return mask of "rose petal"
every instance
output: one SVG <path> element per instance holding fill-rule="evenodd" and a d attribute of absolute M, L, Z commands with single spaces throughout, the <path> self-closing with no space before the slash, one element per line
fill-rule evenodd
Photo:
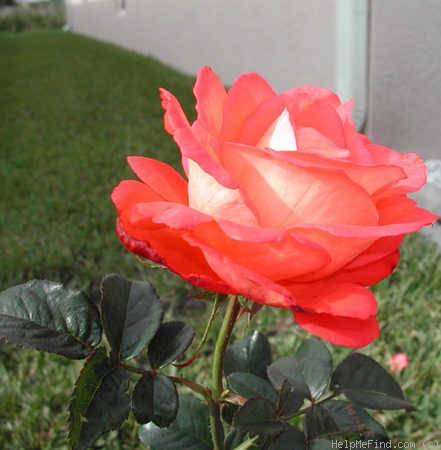
<path fill-rule="evenodd" d="M 363 252 L 352 260 L 345 266 L 339 269 L 336 273 L 331 276 L 333 282 L 354 282 L 364 286 L 370 286 L 380 281 L 391 274 L 394 269 L 397 265 L 400 257 L 398 248 L 404 236 L 393 236 L 378 239 Z"/>
<path fill-rule="evenodd" d="M 354 348 L 358 348 L 363 347 L 369 344 L 379 336 L 379 330 L 378 323 L 375 317 L 371 317 L 365 320 L 343 317 L 333 316 L 329 314 L 311 314 L 294 311 L 294 317 L 299 326 L 303 328 L 307 331 L 336 345 L 341 345 Z"/>
<path fill-rule="evenodd" d="M 296 303 L 300 311 L 308 312 L 329 314 L 335 316 L 341 316 L 365 320 L 371 316 L 375 315 L 377 311 L 377 304 L 374 296 L 371 291 L 364 287 L 350 282 L 344 283 L 338 283 L 330 281 L 320 281 L 316 283 L 286 285 L 289 290 L 297 301 Z"/>
<path fill-rule="evenodd" d="M 332 158 L 326 158 L 326 152 L 322 152 L 320 155 L 309 152 L 305 153 L 300 149 L 296 152 L 274 152 L 270 151 L 271 154 L 278 158 L 284 159 L 291 163 L 305 168 L 314 167 L 331 169 L 344 172 L 353 182 L 357 184 L 372 196 L 383 192 L 390 188 L 390 187 L 406 177 L 405 173 L 400 167 L 392 166 L 367 164 L 369 165 L 358 165 L 350 161 L 338 160 L 336 155 L 330 149 Z"/>
<path fill-rule="evenodd" d="M 319 245 L 331 256 L 331 260 L 327 265 L 320 269 L 298 278 L 297 281 L 305 283 L 328 277 L 329 276 L 340 270 L 370 247 L 375 240 L 372 238 L 363 238 L 340 236 L 336 236 L 321 229 L 317 228 L 302 226 L 291 228 L 291 232 L 298 237 L 302 237 Z"/>
<path fill-rule="evenodd" d="M 262 137 L 282 113 L 285 108 L 285 104 L 281 96 L 274 96 L 264 99 L 257 108 L 245 121 L 242 128 L 240 136 L 237 142 L 253 146 L 257 146 L 262 148 L 266 145 L 258 145 L 259 141 L 262 141 Z"/>
<path fill-rule="evenodd" d="M 120 213 L 130 208 L 134 205 L 140 202 L 146 202 L 150 201 L 154 202 L 166 200 L 165 198 L 145 184 L 136 180 L 123 180 L 113 190 L 111 194 L 111 198 L 117 209 L 118 213 Z"/>
<path fill-rule="evenodd" d="M 280 115 L 268 128 L 257 145 L 257 147 L 264 148 L 268 147 L 274 150 L 294 151 L 297 150 L 297 145 L 296 138 L 293 127 L 290 120 L 290 116 L 288 110 L 285 108 Z"/>
<path fill-rule="evenodd" d="M 328 89 L 310 85 L 302 85 L 289 90 L 282 94 L 289 111 L 300 110 L 308 104 L 318 100 L 328 103 L 331 107 L 337 108 L 341 103 L 339 98 L 335 93 Z"/>
<path fill-rule="evenodd" d="M 380 215 L 380 219 L 381 223 L 377 226 L 362 225 L 356 226 L 351 226 L 331 224 L 301 225 L 305 229 L 319 229 L 327 232 L 332 235 L 350 238 L 377 238 L 389 236 L 398 236 L 410 233 L 418 230 L 427 225 L 434 223 L 438 217 L 427 210 L 417 207 L 415 201 L 409 198 L 402 196 L 394 198 L 387 198 L 383 199 L 377 204 Z"/>
<path fill-rule="evenodd" d="M 194 89 L 194 93 L 197 101 L 196 105 L 197 119 L 207 130 L 215 136 L 220 134 L 223 118 L 223 112 L 224 102 L 227 95 L 226 90 L 218 76 L 207 66 L 205 66 L 199 70 Z"/>
<path fill-rule="evenodd" d="M 205 247 L 210 247 L 238 265 L 264 277 L 276 281 L 294 277 L 317 270 L 326 265 L 330 260 L 329 255 L 314 243 L 298 239 L 286 233 L 272 234 L 260 232 L 258 227 L 241 227 L 239 234 L 235 229 L 235 225 L 230 222 L 221 221 L 215 228 L 210 222 L 197 227 L 192 236 L 196 236 Z M 196 241 L 192 240 L 192 245 L 200 245 Z M 232 235 L 238 238 L 236 240 Z"/>
<path fill-rule="evenodd" d="M 182 156 L 182 162 L 185 172 L 188 177 L 188 159 L 196 161 L 203 170 L 210 174 L 227 187 L 233 188 L 237 187 L 229 175 L 219 164 L 217 154 L 209 147 L 203 147 L 200 143 L 207 139 L 205 130 L 203 137 L 194 135 L 195 130 L 191 128 L 177 100 L 172 94 L 161 88 L 162 105 L 165 110 L 165 121 L 168 127 L 167 131 L 171 132 L 175 141 L 180 148 Z"/>
<path fill-rule="evenodd" d="M 128 163 L 137 176 L 147 185 L 158 193 L 165 200 L 181 203 L 188 203 L 187 183 L 179 173 L 172 167 L 160 161 L 149 158 L 133 156 L 127 158 Z"/>
<path fill-rule="evenodd" d="M 290 112 L 297 127 L 308 127 L 313 128 L 324 136 L 329 139 L 338 147 L 343 148 L 345 144 L 342 121 L 331 103 L 321 100 L 315 100 L 304 106 L 301 110 L 291 111 Z"/>
<path fill-rule="evenodd" d="M 343 173 L 330 171 L 319 168 L 311 168 L 305 169 L 257 149 L 236 144 L 225 144 L 222 150 L 222 160 L 225 168 L 240 184 L 240 189 L 248 205 L 262 226 L 285 229 L 290 228 L 298 224 L 333 223 L 351 224 L 355 225 L 364 224 L 374 225 L 378 222 L 377 212 L 370 196 Z"/>
<path fill-rule="evenodd" d="M 313 153 L 324 158 L 347 159 L 349 158 L 350 154 L 349 150 L 340 148 L 335 145 L 332 140 L 322 134 L 314 128 L 310 127 L 303 127 L 297 126 L 295 131 L 297 138 L 298 146 L 298 150 L 304 152 Z"/>
<path fill-rule="evenodd" d="M 117 223 L 117 233 L 122 243 L 133 253 L 167 267 L 186 281 L 198 287 L 226 294 L 238 294 L 231 287 L 223 282 L 211 269 L 206 263 L 199 249 L 189 246 L 179 233 L 171 232 L 165 228 L 158 230 L 145 232 L 142 236 L 140 232 L 140 239 L 136 239 L 132 237 L 132 229 L 128 234 L 125 230 L 119 220 Z M 165 241 L 170 245 L 163 245 Z"/>
<path fill-rule="evenodd" d="M 404 178 L 397 183 L 395 187 L 394 195 L 401 194 L 405 194 L 416 191 L 422 187 L 426 182 L 426 167 L 424 164 L 422 159 L 416 153 L 400 153 L 383 146 L 372 144 L 367 145 L 377 164 L 380 164 L 396 166 L 402 168 L 406 175 L 406 178 Z"/>
<path fill-rule="evenodd" d="M 229 91 L 226 99 L 224 103 L 224 120 L 220 140 L 221 142 L 230 141 L 234 142 L 239 140 L 244 124 L 249 117 L 254 113 L 262 102 L 268 98 L 277 95 L 264 78 L 255 73 L 248 73 L 240 76 L 233 84 Z"/>
<path fill-rule="evenodd" d="M 189 181 L 188 186 L 189 200 L 189 204 L 192 208 L 202 212 L 215 218 L 221 218 L 224 220 L 231 220 L 236 221 L 243 225 L 247 225 L 252 226 L 257 225 L 257 221 L 251 210 L 246 206 L 238 189 L 230 189 L 222 185 L 213 177 L 204 171 L 193 161 L 189 161 Z"/>
<path fill-rule="evenodd" d="M 233 261 L 222 253 L 208 245 L 205 244 L 193 236 L 188 235 L 186 238 L 190 244 L 197 246 L 201 249 L 207 262 L 215 273 L 228 285 L 242 295 L 254 301 L 254 302 L 276 307 L 288 309 L 294 306 L 295 302 L 288 290 L 270 279 L 255 272 Z"/>

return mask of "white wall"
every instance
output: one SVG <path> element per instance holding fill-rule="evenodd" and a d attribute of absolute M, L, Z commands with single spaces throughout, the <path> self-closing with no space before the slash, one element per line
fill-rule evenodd
<path fill-rule="evenodd" d="M 118 0 L 87 0 L 68 7 L 69 25 L 77 32 L 118 44 L 145 54 L 150 54 L 185 72 L 193 74 L 203 65 L 209 64 L 229 85 L 238 74 L 248 71 L 257 71 L 270 80 L 277 90 L 284 90 L 301 83 L 319 84 L 333 88 L 335 84 L 335 0 L 280 0 L 273 2 L 260 0 L 126 0 L 126 12 L 118 12 Z"/>
<path fill-rule="evenodd" d="M 218 73 L 226 84 L 230 84 L 238 74 L 248 71 L 257 71 L 267 78 L 277 91 L 282 91 L 299 84 L 314 84 L 337 90 L 338 55 L 337 46 L 337 7 L 356 0 L 126 0 L 126 11 L 119 11 L 120 0 L 67 0 L 68 21 L 73 31 L 120 45 L 126 48 L 151 55 L 187 73 L 195 74 L 200 66 L 208 64 Z M 370 66 L 366 90 L 368 94 L 366 132 L 371 139 L 402 151 L 416 151 L 426 158 L 441 158 L 441 0 L 371 0 L 369 56 Z M 363 103 L 365 98 L 355 98 L 357 104 Z"/>
<path fill-rule="evenodd" d="M 428 158 L 441 158 L 441 0 L 376 0 L 372 2 L 371 19 L 372 26 L 371 35 L 369 112 L 366 132 L 372 140 L 380 141 L 385 145 L 405 151 L 414 151 Z"/>

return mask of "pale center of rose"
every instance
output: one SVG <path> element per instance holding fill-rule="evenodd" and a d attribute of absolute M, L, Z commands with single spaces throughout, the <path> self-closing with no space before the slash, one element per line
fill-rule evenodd
<path fill-rule="evenodd" d="M 294 130 L 291 123 L 288 110 L 285 108 L 280 115 L 268 128 L 257 145 L 259 147 L 268 147 L 274 150 L 293 151 L 297 150 L 297 145 Z"/>

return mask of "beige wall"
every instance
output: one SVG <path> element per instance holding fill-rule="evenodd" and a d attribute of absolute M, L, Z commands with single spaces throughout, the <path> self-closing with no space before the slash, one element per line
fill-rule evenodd
<path fill-rule="evenodd" d="M 371 29 L 368 124 L 366 132 L 372 140 L 380 141 L 385 145 L 405 151 L 414 151 L 428 158 L 441 158 L 441 0 L 373 0 L 371 10 Z"/>
<path fill-rule="evenodd" d="M 81 0 L 68 8 L 69 24 L 74 31 L 118 44 L 145 54 L 150 54 L 185 72 L 193 74 L 203 65 L 209 64 L 228 85 L 241 73 L 248 71 L 257 71 L 270 80 L 276 89 L 283 90 L 300 83 L 307 83 L 334 86 L 335 60 L 335 0 L 279 0 L 273 2 L 259 0 L 126 0 L 127 8 L 125 12 L 118 12 L 118 0 Z"/>
<path fill-rule="evenodd" d="M 120 45 L 145 54 L 150 54 L 187 73 L 195 74 L 200 66 L 207 64 L 213 67 L 227 85 L 239 74 L 248 71 L 257 71 L 267 78 L 278 91 L 300 84 L 315 84 L 337 90 L 341 67 L 337 65 L 339 60 L 337 19 L 339 6 L 344 2 L 352 2 L 356 0 L 192 0 L 126 0 L 126 11 L 119 11 L 119 0 L 67 0 L 68 21 L 73 31 Z M 441 158 L 441 0 L 371 0 L 369 56 L 370 67 L 366 84 L 367 98 L 366 132 L 371 139 L 402 151 L 416 151 L 426 158 Z M 357 104 L 363 104 L 365 97 L 357 91 L 354 95 Z M 355 70 L 360 69 L 360 62 L 356 61 Z"/>

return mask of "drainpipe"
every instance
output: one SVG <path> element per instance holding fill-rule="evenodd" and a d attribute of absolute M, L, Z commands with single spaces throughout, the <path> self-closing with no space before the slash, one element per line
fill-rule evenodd
<path fill-rule="evenodd" d="M 368 104 L 368 56 L 369 34 L 369 0 L 337 0 L 337 13 L 336 24 L 337 28 L 336 75 L 336 90 L 339 95 L 342 102 L 353 99 L 355 103 L 353 114 L 354 121 L 359 131 L 363 130 L 366 121 Z"/>

